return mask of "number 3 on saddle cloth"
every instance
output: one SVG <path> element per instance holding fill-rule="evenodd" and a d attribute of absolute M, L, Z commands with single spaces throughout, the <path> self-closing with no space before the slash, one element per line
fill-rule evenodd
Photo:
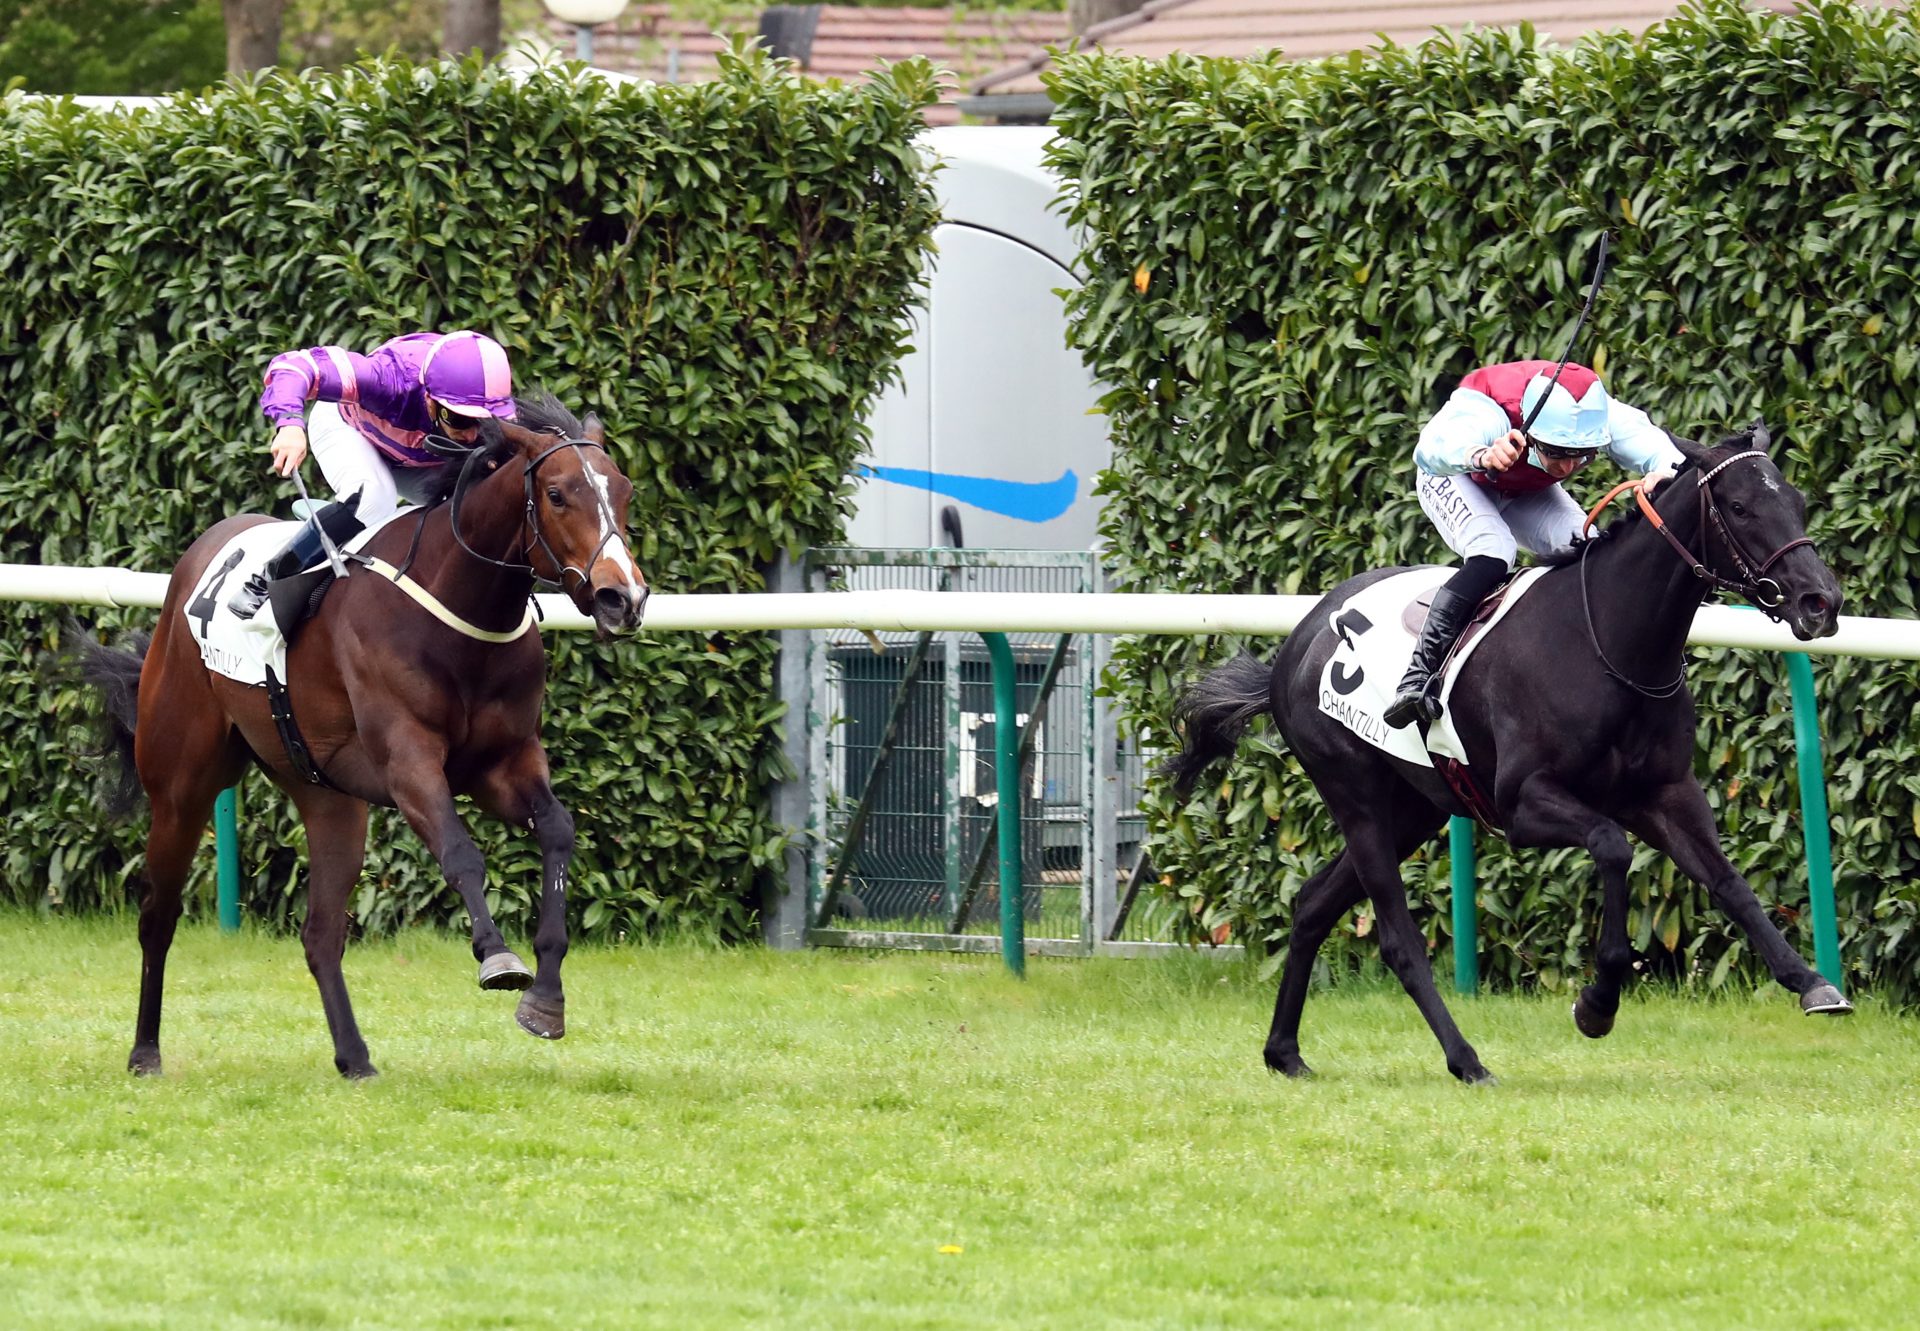
<path fill-rule="evenodd" d="M 1374 582 L 1331 610 L 1329 619 L 1339 642 L 1322 672 L 1318 694 L 1319 710 L 1337 720 L 1370 745 L 1408 763 L 1433 765 L 1476 820 L 1493 829 L 1489 803 L 1474 782 L 1448 707 L 1423 736 L 1418 726 L 1389 728 L 1382 717 L 1408 664 L 1432 594 L 1453 572 L 1443 567 L 1422 567 Z M 1445 708 L 1459 670 L 1486 635 L 1546 570 L 1534 567 L 1520 572 L 1483 602 L 1441 669 L 1440 695 Z"/>
<path fill-rule="evenodd" d="M 276 682 L 286 679 L 286 648 L 302 623 L 310 616 L 336 575 L 326 561 L 299 574 L 275 580 L 270 585 L 270 606 L 248 621 L 242 621 L 226 606 L 232 592 L 287 544 L 299 525 L 292 522 L 272 522 L 250 527 L 231 539 L 209 562 L 186 605 L 185 614 L 193 638 L 208 669 L 246 685 L 266 686 L 270 669 Z M 333 543 L 345 554 L 364 547 L 378 529 L 364 531 L 349 505 L 330 504 L 320 508 L 319 519 Z M 417 516 L 419 509 L 404 506 L 394 517 Z"/>

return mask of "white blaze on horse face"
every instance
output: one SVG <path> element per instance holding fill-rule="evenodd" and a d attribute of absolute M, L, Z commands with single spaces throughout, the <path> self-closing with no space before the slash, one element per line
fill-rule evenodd
<path fill-rule="evenodd" d="M 611 504 L 607 477 L 597 471 L 590 470 L 588 474 L 597 494 L 601 525 L 601 548 L 607 552 L 604 557 L 612 560 L 625 582 L 624 590 L 630 601 L 637 602 L 642 594 L 637 570 L 625 545 L 623 534 L 613 530 L 613 509 Z"/>

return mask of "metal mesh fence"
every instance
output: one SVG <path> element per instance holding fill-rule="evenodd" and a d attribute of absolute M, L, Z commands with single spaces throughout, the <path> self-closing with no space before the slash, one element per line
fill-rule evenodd
<path fill-rule="evenodd" d="M 827 630 L 813 635 L 814 824 L 822 833 L 811 873 L 810 916 L 815 928 L 901 935 L 994 935 L 999 928 L 995 706 L 987 650 L 977 635 Z M 1143 761 L 1105 727 L 1092 690 L 1103 646 L 1087 634 L 1009 633 L 1023 746 L 1021 899 L 1027 937 L 1089 945 L 1100 937 L 1136 866 L 1144 826 L 1136 806 Z M 1098 575 L 1091 555 L 1078 553 L 834 548 L 810 551 L 809 566 L 834 588 L 1031 592 L 1092 592 Z M 1152 908 L 1135 907 L 1115 937 L 1130 942 L 1167 938 Z"/>

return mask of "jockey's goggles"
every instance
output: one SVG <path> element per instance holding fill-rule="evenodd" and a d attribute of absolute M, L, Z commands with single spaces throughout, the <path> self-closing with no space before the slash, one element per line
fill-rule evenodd
<path fill-rule="evenodd" d="M 1549 444 L 1529 436 L 1529 444 L 1545 459 L 1557 461 L 1571 461 L 1591 458 L 1597 449 L 1563 447 Z"/>

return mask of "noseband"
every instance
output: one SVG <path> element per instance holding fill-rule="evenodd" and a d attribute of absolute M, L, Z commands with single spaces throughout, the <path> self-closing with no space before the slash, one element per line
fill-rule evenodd
<path fill-rule="evenodd" d="M 535 489 L 538 469 L 548 459 L 564 449 L 572 449 L 579 457 L 583 471 L 592 471 L 584 455 L 579 450 L 583 447 L 605 448 L 591 440 L 564 438 L 526 462 L 523 468 L 524 525 L 532 534 L 532 544 L 537 544 L 556 571 L 554 581 L 566 591 L 565 577 L 571 572 L 583 586 L 590 581 L 586 570 L 561 561 L 546 537 L 537 509 Z M 497 567 L 541 578 L 531 562 L 522 563 L 492 558 L 473 549 L 461 534 L 459 522 L 460 505 L 468 484 L 469 474 L 481 454 L 477 449 L 469 458 L 454 492 L 450 522 L 452 534 L 462 550 L 472 558 Z M 592 486 L 605 534 L 584 562 L 590 568 L 608 544 L 619 535 L 609 503 L 597 486 Z"/>

